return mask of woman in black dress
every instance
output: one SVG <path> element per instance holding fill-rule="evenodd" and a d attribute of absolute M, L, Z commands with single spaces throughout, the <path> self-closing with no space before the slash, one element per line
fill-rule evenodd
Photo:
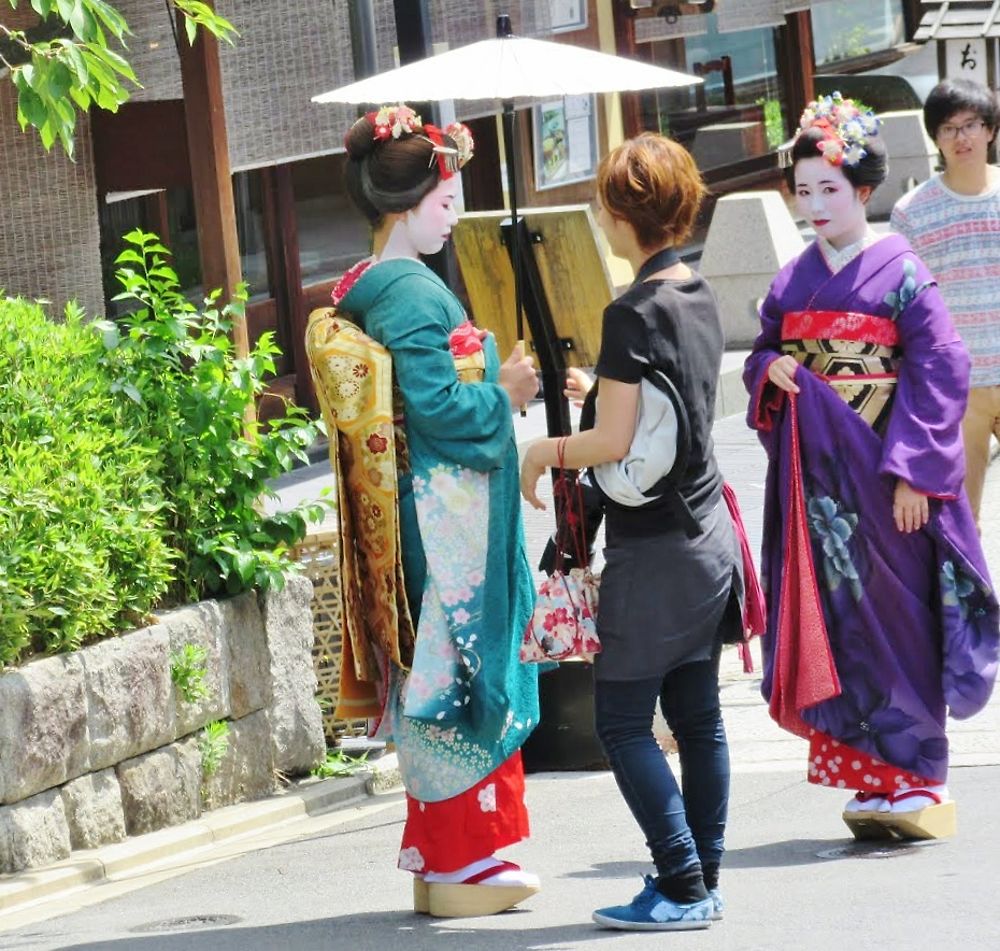
<path fill-rule="evenodd" d="M 605 310 L 597 371 L 596 420 L 593 427 L 566 438 L 563 462 L 568 469 L 594 467 L 598 485 L 611 486 L 622 479 L 602 479 L 632 448 L 638 411 L 650 392 L 641 382 L 657 377 L 671 393 L 679 426 L 652 432 L 653 443 L 678 443 L 673 468 L 649 497 L 605 492 L 606 547 L 597 624 L 603 648 L 595 663 L 596 726 L 621 792 L 646 837 L 656 871 L 630 904 L 595 910 L 593 919 L 603 926 L 632 930 L 673 930 L 706 927 L 723 912 L 718 882 L 729 791 L 729 756 L 719 703 L 718 674 L 721 644 L 741 639 L 742 567 L 738 540 L 723 495 L 723 481 L 714 456 L 711 432 L 723 339 L 716 298 L 705 280 L 678 259 L 677 249 L 688 237 L 705 190 L 693 158 L 676 141 L 645 133 L 624 143 L 604 159 L 598 173 L 598 222 L 615 254 L 630 261 L 637 276 L 631 287 Z M 521 489 L 526 500 L 538 509 L 537 482 L 546 468 L 558 465 L 558 438 L 532 443 L 522 460 Z M 684 795 L 652 733 L 652 720 L 657 699 L 679 746 Z"/>

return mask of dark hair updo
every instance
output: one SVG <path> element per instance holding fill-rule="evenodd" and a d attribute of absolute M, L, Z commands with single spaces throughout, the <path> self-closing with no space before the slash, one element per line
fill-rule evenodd
<path fill-rule="evenodd" d="M 855 165 L 844 162 L 838 166 L 854 188 L 867 186 L 873 189 L 885 181 L 888 173 L 888 155 L 882 137 L 877 133 L 867 137 L 864 146 L 865 154 Z M 799 160 L 825 156 L 820 144 L 827 139 L 822 128 L 812 127 L 799 132 L 791 148 L 791 177 L 794 181 L 794 166 Z"/>
<path fill-rule="evenodd" d="M 346 183 L 348 193 L 354 203 L 373 225 L 377 225 L 385 214 L 404 212 L 416 207 L 427 194 L 435 188 L 441 179 L 438 163 L 435 159 L 434 143 L 420 131 L 403 133 L 397 137 L 377 138 L 373 112 L 356 120 L 344 138 L 347 152 Z M 456 150 L 457 144 L 449 135 L 441 133 L 441 145 Z"/>

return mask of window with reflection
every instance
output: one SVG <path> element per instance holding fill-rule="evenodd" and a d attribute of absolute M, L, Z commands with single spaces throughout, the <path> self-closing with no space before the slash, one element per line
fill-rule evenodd
<path fill-rule="evenodd" d="M 247 285 L 250 303 L 267 299 L 273 296 L 269 276 L 266 228 L 261 172 L 257 170 L 235 173 L 232 178 L 242 278 Z"/>
<path fill-rule="evenodd" d="M 725 33 L 719 31 L 716 13 L 700 16 L 704 29 L 703 34 L 654 43 L 654 61 L 658 64 L 703 76 L 703 84 L 651 92 L 642 97 L 644 127 L 670 135 L 690 150 L 703 171 L 762 156 L 774 150 L 784 139 L 784 124 L 778 80 L 775 29 L 770 26 Z"/>
<path fill-rule="evenodd" d="M 888 49 L 905 41 L 905 21 L 902 0 L 839 0 L 839 2 L 818 4 L 810 9 L 816 67 L 833 67 L 838 61 L 847 60 Z"/>
<path fill-rule="evenodd" d="M 205 293 L 202 275 L 193 190 L 189 187 L 167 188 L 166 195 L 168 230 L 166 243 L 172 254 L 171 265 L 177 273 L 181 289 L 187 298 L 200 305 Z"/>
<path fill-rule="evenodd" d="M 115 318 L 128 310 L 124 301 L 114 301 L 113 298 L 121 292 L 122 288 L 115 275 L 117 268 L 116 259 L 125 246 L 121 236 L 137 228 L 146 231 L 155 230 L 149 210 L 148 195 L 117 194 L 104 197 L 99 206 L 100 252 L 106 317 Z"/>
<path fill-rule="evenodd" d="M 190 188 L 181 187 L 140 193 L 115 193 L 104 196 L 99 210 L 101 262 L 107 314 L 112 317 L 125 313 L 131 305 L 126 301 L 113 301 L 121 288 L 114 275 L 117 268 L 115 260 L 124 247 L 123 235 L 136 228 L 157 234 L 171 252 L 168 262 L 177 274 L 182 292 L 193 302 L 200 304 L 204 293 L 198 245 L 193 193 Z"/>
<path fill-rule="evenodd" d="M 303 287 L 336 279 L 351 265 L 370 253 L 370 230 L 367 222 L 350 200 L 344 187 L 344 169 L 347 155 L 341 153 L 301 161 L 293 164 L 292 175 Z"/>

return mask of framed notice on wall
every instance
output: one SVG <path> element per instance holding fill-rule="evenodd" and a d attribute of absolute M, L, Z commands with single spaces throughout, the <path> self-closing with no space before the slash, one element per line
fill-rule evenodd
<path fill-rule="evenodd" d="M 598 159 L 596 97 L 592 95 L 570 96 L 541 103 L 533 108 L 533 133 L 536 189 L 543 190 L 595 178 Z"/>
<path fill-rule="evenodd" d="M 587 0 L 547 0 L 550 14 L 550 25 L 552 32 L 567 32 L 587 28 Z"/>

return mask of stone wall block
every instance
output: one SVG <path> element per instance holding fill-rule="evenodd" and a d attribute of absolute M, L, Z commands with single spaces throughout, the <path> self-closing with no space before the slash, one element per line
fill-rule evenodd
<path fill-rule="evenodd" d="M 124 840 L 126 832 L 120 785 L 113 770 L 108 769 L 80 777 L 64 785 L 61 791 L 68 826 L 72 849 L 89 849 Z"/>
<path fill-rule="evenodd" d="M 272 681 L 267 639 L 256 594 L 249 592 L 218 604 L 223 626 L 223 651 L 229 682 L 230 714 L 236 720 L 264 708 L 272 701 Z"/>
<path fill-rule="evenodd" d="M 912 187 L 930 178 L 936 171 L 938 149 L 924 128 L 922 109 L 883 112 L 879 116 L 881 123 L 879 132 L 882 137 L 889 156 L 889 166 L 886 179 L 873 193 L 868 204 L 868 218 L 884 218 L 889 216 L 895 203 Z"/>
<path fill-rule="evenodd" d="M 175 685 L 175 738 L 192 733 L 211 721 L 228 718 L 230 711 L 228 655 L 224 649 L 223 618 L 217 602 L 207 601 L 171 612 L 160 617 L 160 625 L 168 632 L 170 656 L 179 654 L 187 644 L 203 648 L 206 652 L 204 668 L 205 674 L 202 683 L 207 690 L 207 696 L 200 700 L 186 701 Z"/>
<path fill-rule="evenodd" d="M 86 698 L 83 666 L 77 654 L 38 660 L 0 676 L 0 802 L 12 803 L 62 783 L 85 772 L 88 766 Z"/>
<path fill-rule="evenodd" d="M 273 742 L 274 767 L 289 775 L 306 773 L 325 755 L 325 743 L 321 711 L 316 698 L 317 683 L 312 656 L 314 640 L 313 621 L 311 609 L 312 585 L 308 578 L 298 574 L 289 574 L 283 591 L 269 591 L 264 599 L 263 614 L 270 655 L 270 666 L 273 683 L 273 699 L 269 709 Z"/>
<path fill-rule="evenodd" d="M 0 807 L 0 873 L 12 873 L 62 860 L 70 855 L 70 835 L 62 798 L 59 790 L 52 789 L 41 793 L 13 805 Z"/>
<path fill-rule="evenodd" d="M 88 720 L 91 746 L 90 769 L 96 771 L 169 743 L 175 736 L 174 694 L 170 674 L 168 631 L 161 624 L 89 646 L 82 654 L 86 673 L 88 700 Z"/>
<path fill-rule="evenodd" d="M 205 809 L 212 809 L 227 805 L 266 797 L 275 791 L 276 781 L 271 744 L 271 729 L 268 712 L 263 710 L 230 723 L 229 748 L 218 769 L 212 776 L 202 778 L 202 802 Z"/>
<path fill-rule="evenodd" d="M 717 296 L 727 348 L 737 348 L 751 344 L 761 329 L 757 308 L 767 293 L 772 280 L 785 263 L 803 251 L 805 244 L 780 191 L 763 191 L 739 192 L 723 196 L 715 205 L 698 270 L 710 283 Z"/>
<path fill-rule="evenodd" d="M 126 830 L 129 835 L 139 835 L 194 819 L 200 815 L 201 760 L 196 739 L 192 737 L 121 763 L 116 769 L 117 778 L 120 785 Z"/>

